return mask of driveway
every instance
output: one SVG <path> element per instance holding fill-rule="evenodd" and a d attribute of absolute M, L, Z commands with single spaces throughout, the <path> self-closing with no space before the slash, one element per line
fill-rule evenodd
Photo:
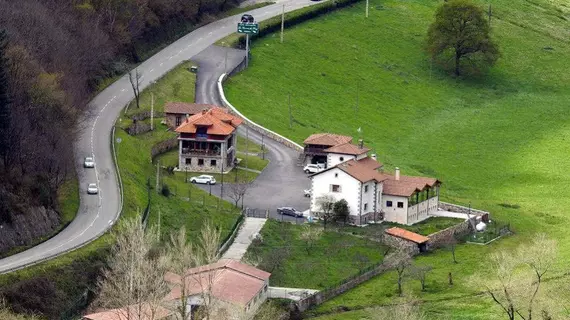
<path fill-rule="evenodd" d="M 244 199 L 244 207 L 261 211 L 269 210 L 271 217 L 282 218 L 276 212 L 276 208 L 284 206 L 291 206 L 303 211 L 309 209 L 309 198 L 303 196 L 303 190 L 310 188 L 310 180 L 306 174 L 302 172 L 302 168 L 297 166 L 298 152 L 268 137 L 264 137 L 263 141 L 268 152 L 265 158 L 271 161 L 258 177 Z M 218 95 L 217 81 L 222 73 L 230 71 L 239 64 L 246 51 L 215 46 L 211 46 L 192 58 L 200 67 L 197 75 L 196 94 L 196 102 L 209 104 L 222 105 Z M 249 139 L 261 145 L 262 135 L 252 130 L 248 130 Z M 221 183 L 212 187 L 212 193 L 219 197 L 221 193 Z M 246 127 L 243 125 L 237 128 L 240 135 L 246 136 Z M 229 189 L 226 182 L 224 188 L 224 199 L 231 201 L 227 196 Z M 295 218 L 286 216 L 284 220 L 294 221 Z M 201 186 L 205 191 L 210 189 L 206 186 Z"/>

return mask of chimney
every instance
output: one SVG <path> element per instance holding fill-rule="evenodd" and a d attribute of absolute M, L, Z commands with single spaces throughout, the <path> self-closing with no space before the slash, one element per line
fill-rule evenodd
<path fill-rule="evenodd" d="M 400 180 L 400 171 L 399 167 L 396 167 L 395 170 L 395 179 L 396 181 Z"/>
<path fill-rule="evenodd" d="M 371 156 L 370 156 L 373 160 L 377 161 L 377 155 L 375 154 L 371 154 Z"/>
<path fill-rule="evenodd" d="M 363 147 L 363 139 L 359 139 L 358 141 L 358 145 L 361 150 Z"/>

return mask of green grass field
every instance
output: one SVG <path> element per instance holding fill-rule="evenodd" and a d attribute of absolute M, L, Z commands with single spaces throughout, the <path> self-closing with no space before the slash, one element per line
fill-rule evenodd
<path fill-rule="evenodd" d="M 363 227 L 345 226 L 340 223 L 332 225 L 339 230 L 337 231 L 372 237 L 378 237 L 383 233 L 385 229 L 392 227 L 397 227 L 401 228 L 426 236 L 445 229 L 460 223 L 464 220 L 460 219 L 442 217 L 432 217 L 411 226 L 388 222 L 384 222 L 381 224 L 373 224 Z"/>
<path fill-rule="evenodd" d="M 262 262 L 260 266 L 270 264 L 268 260 L 277 258 L 272 252 L 278 250 L 284 252 L 280 261 L 276 261 L 279 266 L 272 270 L 265 270 L 272 273 L 270 280 L 271 286 L 317 289 L 323 289 L 334 285 L 346 278 L 355 275 L 361 270 L 382 260 L 385 249 L 383 245 L 349 235 L 330 231 L 324 232 L 319 240 L 309 248 L 300 237 L 302 226 L 286 222 L 281 222 L 269 219 L 260 232 L 263 241 L 259 243 L 252 243 L 247 252 L 245 258 L 250 260 Z M 312 227 L 320 227 L 316 225 Z"/>
<path fill-rule="evenodd" d="M 439 2 L 424 0 L 401 1 L 393 0 L 370 0 L 370 17 L 366 20 L 362 3 L 286 30 L 284 44 L 279 43 L 279 35 L 268 36 L 253 43 L 250 68 L 226 82 L 226 97 L 250 119 L 299 142 L 312 133 L 325 131 L 358 136 L 357 129 L 362 128 L 363 139 L 389 171 L 398 165 L 404 174 L 434 176 L 443 181 L 442 200 L 489 210 L 495 219 L 510 224 L 516 234 L 487 246 L 461 245 L 458 249 L 459 264 L 450 263 L 450 253 L 442 250 L 416 259 L 420 262 L 433 265 L 431 290 L 422 294 L 413 282 L 405 285 L 408 292 L 421 298 L 432 319 L 448 314 L 453 319 L 498 319 L 501 311 L 489 302 L 489 297 L 460 298 L 480 290 L 467 282 L 471 275 L 484 272 L 488 254 L 499 249 L 510 249 L 526 241 L 537 232 L 545 232 L 560 243 L 558 270 L 563 270 L 570 257 L 570 238 L 567 209 L 570 201 L 563 193 L 570 180 L 570 158 L 566 155 L 570 132 L 569 92 L 567 88 L 570 78 L 566 65 L 570 58 L 570 46 L 565 36 L 570 30 L 567 18 L 570 11 L 564 2 L 540 0 L 531 2 L 501 0 L 493 2 L 493 35 L 501 49 L 502 57 L 484 78 L 455 79 L 432 66 L 422 49 L 428 25 Z M 394 274 L 387 273 L 319 307 L 318 312 L 330 312 L 341 305 L 351 308 L 372 306 L 389 302 L 395 292 Z M 288 98 L 290 93 L 294 128 L 289 129 Z M 452 288 L 445 285 L 448 272 L 453 272 L 455 284 Z M 349 319 L 346 313 L 325 319 Z"/>

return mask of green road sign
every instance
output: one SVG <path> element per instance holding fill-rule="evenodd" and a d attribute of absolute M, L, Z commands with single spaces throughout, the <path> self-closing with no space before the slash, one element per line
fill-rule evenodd
<path fill-rule="evenodd" d="M 238 23 L 237 33 L 252 34 L 257 34 L 259 31 L 259 25 L 256 23 Z"/>

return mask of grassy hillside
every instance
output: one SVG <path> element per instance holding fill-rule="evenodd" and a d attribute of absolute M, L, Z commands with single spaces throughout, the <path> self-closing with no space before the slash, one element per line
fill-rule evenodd
<path fill-rule="evenodd" d="M 487 246 L 462 246 L 458 247 L 459 264 L 450 264 L 449 252 L 442 251 L 419 258 L 420 262 L 433 265 L 433 286 L 438 289 L 422 294 L 414 283 L 408 284 L 406 290 L 426 301 L 438 302 L 423 304 L 435 320 L 442 313 L 457 319 L 493 319 L 500 312 L 484 297 L 460 298 L 479 291 L 467 282 L 471 274 L 485 272 L 487 254 L 501 248 L 511 248 L 526 241 L 536 232 L 546 232 L 560 242 L 560 270 L 570 258 L 567 208 L 570 202 L 564 191 L 569 182 L 570 161 L 566 152 L 570 135 L 570 122 L 567 62 L 570 58 L 570 46 L 564 35 L 570 31 L 570 9 L 561 1 L 493 1 L 493 35 L 502 50 L 502 58 L 486 77 L 472 79 L 455 79 L 432 66 L 422 49 L 428 25 L 439 2 L 426 0 L 407 1 L 387 0 L 370 0 L 370 17 L 365 19 L 363 3 L 285 31 L 285 41 L 282 45 L 277 34 L 253 43 L 250 68 L 226 82 L 226 94 L 229 100 L 249 118 L 299 142 L 311 133 L 325 131 L 358 136 L 357 129 L 362 127 L 362 136 L 389 170 L 398 165 L 404 174 L 435 176 L 443 181 L 442 199 L 491 211 L 495 219 L 511 223 L 517 235 Z M 360 308 L 391 301 L 395 288 L 394 275 L 388 273 L 322 306 L 319 310 L 327 313 L 340 306 Z M 288 101 L 290 93 L 294 126 L 289 128 Z M 445 285 L 448 272 L 452 272 L 455 280 L 453 288 Z M 348 313 L 325 319 L 348 319 Z"/>

